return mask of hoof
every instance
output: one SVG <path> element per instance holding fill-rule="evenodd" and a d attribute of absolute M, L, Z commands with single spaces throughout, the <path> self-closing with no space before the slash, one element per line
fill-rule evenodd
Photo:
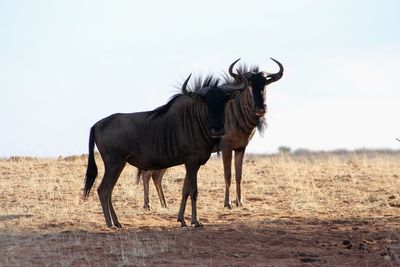
<path fill-rule="evenodd" d="M 108 226 L 108 229 L 112 230 L 121 229 L 122 227 L 123 226 L 119 224 L 118 226 L 116 225 Z"/>
<path fill-rule="evenodd" d="M 225 203 L 224 206 L 226 208 L 230 210 L 232 209 L 232 207 L 229 203 Z"/>
<path fill-rule="evenodd" d="M 236 206 L 239 207 L 243 207 L 243 203 L 240 201 L 236 200 Z"/>
<path fill-rule="evenodd" d="M 193 227 L 200 228 L 205 226 L 197 221 L 190 223 L 195 226 Z"/>
<path fill-rule="evenodd" d="M 117 222 L 113 224 L 116 226 L 114 227 L 118 228 L 122 228 L 122 225 L 118 222 Z"/>
<path fill-rule="evenodd" d="M 178 217 L 177 221 L 181 223 L 181 227 L 187 227 L 187 225 L 184 219 L 179 219 Z"/>
<path fill-rule="evenodd" d="M 143 208 L 145 211 L 150 211 L 150 206 L 148 205 L 144 205 Z"/>

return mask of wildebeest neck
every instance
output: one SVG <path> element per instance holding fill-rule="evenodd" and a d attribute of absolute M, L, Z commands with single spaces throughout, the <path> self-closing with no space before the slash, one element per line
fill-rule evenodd
<path fill-rule="evenodd" d="M 249 89 L 246 89 L 236 100 L 231 101 L 226 104 L 225 119 L 225 126 L 226 132 L 231 131 L 237 131 L 239 130 L 245 132 L 245 133 L 250 132 L 257 126 L 258 119 L 254 112 L 254 104 L 253 97 Z"/>

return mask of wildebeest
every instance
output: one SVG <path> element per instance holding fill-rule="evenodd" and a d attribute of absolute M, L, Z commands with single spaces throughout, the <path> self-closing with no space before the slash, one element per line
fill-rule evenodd
<path fill-rule="evenodd" d="M 120 113 L 114 114 L 99 121 L 91 127 L 89 139 L 89 153 L 84 190 L 84 197 L 87 198 L 98 174 L 94 156 L 94 145 L 96 144 L 105 166 L 105 171 L 102 181 L 97 189 L 106 223 L 108 227 L 122 227 L 118 220 L 117 216 L 112 204 L 112 191 L 123 169 L 127 163 L 142 169 L 159 169 L 171 167 L 176 165 L 185 164 L 186 172 L 182 194 L 182 201 L 177 220 L 185 227 L 184 212 L 188 196 L 190 195 L 192 204 L 192 218 L 191 223 L 196 226 L 201 226 L 197 219 L 196 207 L 197 189 L 197 173 L 201 165 L 205 164 L 209 158 L 213 148 L 225 133 L 224 124 L 224 115 L 225 105 L 227 101 L 234 98 L 247 87 L 247 80 L 241 75 L 241 83 L 236 85 L 220 87 L 210 79 L 207 87 L 195 92 L 186 89 L 190 75 L 183 84 L 181 93 L 175 95 L 164 105 L 152 111 L 124 114 Z"/>
<path fill-rule="evenodd" d="M 261 132 L 264 125 L 264 116 L 266 112 L 265 96 L 267 85 L 279 80 L 282 77 L 284 68 L 277 60 L 270 58 L 279 65 L 279 71 L 272 74 L 260 71 L 258 67 L 248 68 L 244 65 L 238 69 L 238 72 L 244 75 L 248 82 L 248 89 L 235 100 L 227 104 L 226 108 L 225 119 L 226 134 L 222 139 L 220 144 L 222 149 L 225 183 L 225 193 L 224 206 L 231 209 L 229 193 L 231 182 L 231 171 L 232 151 L 235 151 L 235 166 L 236 188 L 237 197 L 236 202 L 236 206 L 242 206 L 241 191 L 242 169 L 244 153 L 249 142 L 253 136 L 257 126 Z M 166 169 L 157 170 L 138 171 L 138 179 L 142 175 L 144 190 L 144 208 L 149 210 L 149 182 L 151 176 L 157 190 L 160 201 L 162 207 L 166 207 L 166 203 L 161 182 Z M 225 78 L 227 84 L 237 84 L 240 80 L 240 75 L 233 72 L 233 66 L 241 59 L 238 59 L 229 66 L 229 73 L 234 79 L 233 81 L 228 75 Z M 216 146 L 212 152 L 217 150 Z"/>

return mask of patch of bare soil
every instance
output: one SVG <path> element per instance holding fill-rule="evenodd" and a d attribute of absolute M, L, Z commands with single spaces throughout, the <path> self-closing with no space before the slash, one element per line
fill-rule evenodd
<path fill-rule="evenodd" d="M 285 157 L 257 157 L 246 160 L 243 185 L 245 200 L 244 208 L 223 209 L 224 183 L 219 159 L 213 159 L 202 169 L 199 179 L 199 220 L 205 224 L 204 228 L 180 228 L 176 220 L 184 171 L 180 166 L 168 171 L 164 180 L 168 209 L 160 208 L 155 190 L 151 188 L 151 211 L 143 211 L 143 191 L 140 185 L 134 185 L 134 168 L 128 168 L 121 178 L 113 195 L 117 214 L 124 225 L 123 229 L 107 229 L 94 189 L 88 202 L 81 199 L 85 158 L 78 157 L 70 160 L 24 159 L 20 161 L 0 161 L 0 266 L 238 266 L 400 266 L 400 210 L 396 204 L 399 198 L 399 156 L 378 155 L 373 158 L 357 155 L 346 157 L 291 158 Z M 190 207 L 186 216 L 190 217 Z"/>
<path fill-rule="evenodd" d="M 223 225 L 208 225 L 204 228 L 183 228 L 145 227 L 145 229 L 126 227 L 121 230 L 86 231 L 82 230 L 61 230 L 61 225 L 45 226 L 53 229 L 53 233 L 5 233 L 0 235 L 0 243 L 1 247 L 0 260 L 2 266 L 144 266 L 279 266 L 307 266 L 311 265 L 326 266 L 392 266 L 399 263 L 400 243 L 398 231 L 399 225 L 384 220 L 327 220 L 292 218 L 291 219 L 267 220 L 256 223 L 230 223 Z M 399 218 L 390 218 L 399 222 Z"/>

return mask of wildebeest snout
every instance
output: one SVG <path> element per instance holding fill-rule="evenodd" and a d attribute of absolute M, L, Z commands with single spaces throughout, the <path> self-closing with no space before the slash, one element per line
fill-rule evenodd
<path fill-rule="evenodd" d="M 216 129 L 211 129 L 211 137 L 214 138 L 220 138 L 224 136 L 225 135 L 225 131 L 222 127 L 222 129 L 214 130 Z"/>
<path fill-rule="evenodd" d="M 256 115 L 260 117 L 265 115 L 267 108 L 268 107 L 264 104 L 263 108 L 256 108 L 255 113 Z"/>

